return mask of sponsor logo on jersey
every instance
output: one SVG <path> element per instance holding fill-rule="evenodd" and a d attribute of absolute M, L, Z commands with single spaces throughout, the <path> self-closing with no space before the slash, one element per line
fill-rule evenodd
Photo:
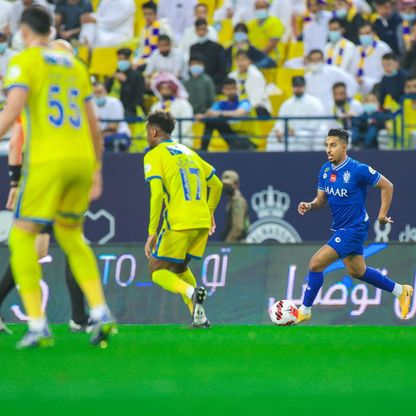
<path fill-rule="evenodd" d="M 341 197 L 348 197 L 348 194 L 347 189 L 341 188 L 334 188 L 331 186 L 326 186 L 325 189 L 326 194 Z"/>

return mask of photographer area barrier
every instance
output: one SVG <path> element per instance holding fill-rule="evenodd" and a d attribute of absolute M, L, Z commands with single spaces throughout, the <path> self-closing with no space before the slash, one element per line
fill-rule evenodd
<path fill-rule="evenodd" d="M 232 245 L 210 244 L 202 261 L 191 261 L 191 267 L 199 283 L 206 287 L 209 295 L 206 302 L 207 315 L 214 324 L 271 324 L 267 309 L 277 300 L 289 299 L 299 306 L 305 289 L 309 258 L 318 249 L 319 245 L 286 245 L 276 246 L 254 245 Z M 109 305 L 120 323 L 161 324 L 190 322 L 189 313 L 180 296 L 169 293 L 152 283 L 149 274 L 142 244 L 130 245 L 94 246 Z M 415 325 L 416 301 L 412 303 L 408 319 L 401 321 L 398 303 L 390 293 L 383 292 L 348 276 L 342 263 L 338 261 L 324 271 L 325 282 L 316 299 L 311 325 L 335 325 L 339 324 L 370 325 Z M 416 286 L 416 245 L 372 243 L 366 246 L 364 254 L 368 263 L 402 283 Z M 59 248 L 51 247 L 49 262 L 44 264 L 44 277 L 42 281 L 43 300 L 51 323 L 67 323 L 70 317 L 69 297 L 65 283 L 65 257 Z M 5 302 L 2 313 L 6 321 L 19 322 L 25 319 L 20 301 L 15 290 Z M 0 251 L 0 274 L 4 273 L 8 263 L 8 250 L 4 246 Z"/>

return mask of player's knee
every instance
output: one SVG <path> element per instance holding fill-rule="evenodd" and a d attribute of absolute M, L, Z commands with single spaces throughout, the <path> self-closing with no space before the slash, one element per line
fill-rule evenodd
<path fill-rule="evenodd" d="M 85 244 L 85 240 L 83 238 L 82 231 L 81 227 L 69 227 L 63 226 L 59 224 L 54 224 L 54 233 L 58 243 L 61 247 L 66 253 L 80 245 Z"/>
<path fill-rule="evenodd" d="M 309 270 L 313 272 L 319 272 L 323 271 L 325 267 L 323 266 L 322 261 L 318 258 L 320 257 L 312 257 L 309 264 Z"/>
<path fill-rule="evenodd" d="M 348 269 L 349 273 L 352 278 L 359 279 L 364 275 L 365 271 L 365 269 Z"/>

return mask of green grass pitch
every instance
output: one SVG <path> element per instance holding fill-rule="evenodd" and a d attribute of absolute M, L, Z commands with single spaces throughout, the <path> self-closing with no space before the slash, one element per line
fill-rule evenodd
<path fill-rule="evenodd" d="M 120 326 L 120 334 L 113 338 L 108 348 L 104 350 L 89 346 L 86 334 L 71 334 L 65 325 L 51 326 L 57 342 L 51 349 L 18 351 L 13 347 L 23 334 L 25 326 L 13 325 L 13 336 L 0 334 L 0 415 L 114 415 L 270 415 L 292 414 L 297 415 L 416 415 L 416 331 L 414 327 L 330 327 L 216 326 L 209 330 L 191 330 L 184 326 Z"/>

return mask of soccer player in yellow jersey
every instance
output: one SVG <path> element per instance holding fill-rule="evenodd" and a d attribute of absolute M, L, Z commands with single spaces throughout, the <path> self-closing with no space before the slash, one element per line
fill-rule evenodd
<path fill-rule="evenodd" d="M 149 234 L 145 247 L 145 253 L 149 260 L 149 266 L 153 281 L 164 289 L 174 293 L 181 294 L 191 313 L 194 327 L 209 327 L 210 323 L 207 319 L 202 305 L 208 292 L 202 287 L 196 288 L 196 281 L 188 265 L 191 258 L 200 259 L 203 255 L 209 235 L 215 231 L 214 211 L 219 201 L 222 190 L 222 183 L 215 174 L 215 169 L 189 148 L 172 140 L 171 135 L 176 122 L 169 112 L 158 111 L 149 115 L 147 121 L 147 140 L 151 150 L 144 156 L 144 169 L 145 179 L 151 187 Z M 163 224 L 157 237 L 157 231 L 164 203 Z"/>
<path fill-rule="evenodd" d="M 97 198 L 101 192 L 101 175 L 100 170 L 102 150 L 102 144 L 91 98 L 91 88 L 88 74 L 83 64 L 68 53 L 47 48 L 51 17 L 44 7 L 32 6 L 23 12 L 21 20 L 21 33 L 27 49 L 12 59 L 3 84 L 7 90 L 7 104 L 0 116 L 0 135 L 4 135 L 21 113 L 25 134 L 24 158 L 17 199 L 14 209 L 15 219 L 9 238 L 12 270 L 29 320 L 29 330 L 17 346 L 21 348 L 52 345 L 52 339 L 41 304 L 40 278 L 41 272 L 35 249 L 35 237 L 45 225 L 53 224 L 56 238 L 67 255 L 72 270 L 76 279 L 87 298 L 94 327 L 91 342 L 96 345 L 105 341 L 116 326 L 104 298 L 98 267 L 93 253 L 83 238 L 83 216 L 88 207 L 90 191 Z"/>

